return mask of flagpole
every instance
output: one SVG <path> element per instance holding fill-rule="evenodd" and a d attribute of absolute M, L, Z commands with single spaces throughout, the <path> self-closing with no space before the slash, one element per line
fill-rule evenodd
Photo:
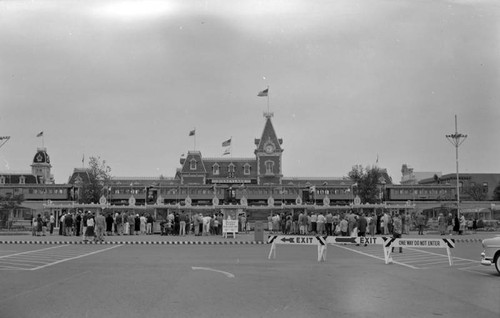
<path fill-rule="evenodd" d="M 267 107 L 268 113 L 270 112 L 269 99 L 269 84 L 267 87 Z"/>

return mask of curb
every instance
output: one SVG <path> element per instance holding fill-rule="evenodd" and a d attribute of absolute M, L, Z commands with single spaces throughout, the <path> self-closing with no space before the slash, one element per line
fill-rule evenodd
<path fill-rule="evenodd" d="M 263 242 L 251 241 L 230 241 L 226 242 L 220 241 L 126 241 L 122 242 L 116 241 L 106 241 L 102 242 L 84 241 L 0 241 L 0 244 L 27 244 L 50 245 L 263 245 L 268 243 Z"/>

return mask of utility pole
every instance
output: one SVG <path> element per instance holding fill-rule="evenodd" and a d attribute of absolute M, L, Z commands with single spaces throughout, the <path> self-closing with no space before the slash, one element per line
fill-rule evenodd
<path fill-rule="evenodd" d="M 455 148 L 456 150 L 456 188 L 457 196 L 456 194 L 457 200 L 457 214 L 459 218 L 460 216 L 460 195 L 459 174 L 459 162 L 458 149 L 460 145 L 464 142 L 467 137 L 468 136 L 460 133 L 458 133 L 457 122 L 457 115 L 455 115 L 455 132 L 454 134 L 446 135 L 446 137 Z"/>

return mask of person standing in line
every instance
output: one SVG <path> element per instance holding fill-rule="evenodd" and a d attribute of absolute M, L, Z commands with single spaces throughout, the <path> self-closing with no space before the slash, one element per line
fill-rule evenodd
<path fill-rule="evenodd" d="M 140 231 L 141 235 L 145 235 L 146 233 L 146 226 L 147 220 L 144 214 L 143 213 L 140 217 Z"/>
<path fill-rule="evenodd" d="M 179 236 L 185 236 L 186 234 L 185 230 L 186 228 L 186 216 L 184 212 L 185 211 L 181 211 L 180 215 L 179 216 Z"/>
<path fill-rule="evenodd" d="M 53 235 L 53 231 L 55 226 L 55 218 L 53 213 L 52 212 L 49 219 L 50 229 L 49 231 L 50 235 Z"/>
<path fill-rule="evenodd" d="M 382 215 L 381 225 L 382 231 L 382 235 L 387 235 L 389 234 L 388 225 L 389 221 L 389 217 L 387 213 L 388 212 L 384 212 L 383 217 Z"/>
<path fill-rule="evenodd" d="M 402 222 L 399 213 L 396 213 L 393 219 L 393 238 L 401 238 L 402 236 Z M 399 253 L 402 253 L 402 247 L 399 247 Z M 393 246 L 391 251 L 394 252 L 394 248 Z"/>
<path fill-rule="evenodd" d="M 195 236 L 199 236 L 200 231 L 199 230 L 199 218 L 197 214 L 194 214 L 193 218 L 194 234 Z"/>
<path fill-rule="evenodd" d="M 441 235 L 445 235 L 446 229 L 446 219 L 441 212 L 438 217 L 438 226 L 440 234 Z"/>
<path fill-rule="evenodd" d="M 90 238 L 95 240 L 95 229 L 94 231 L 95 225 L 95 217 L 89 211 L 89 216 L 88 214 L 86 225 L 87 223 L 86 231 L 84 239 L 86 241 Z"/>
<path fill-rule="evenodd" d="M 59 227 L 59 235 L 61 236 L 65 235 L 64 223 L 65 215 L 67 214 L 63 212 L 61 216 L 59 222 L 60 220 Z"/>
<path fill-rule="evenodd" d="M 366 237 L 366 232 L 368 224 L 364 213 L 360 213 L 362 214 L 358 217 L 356 226 L 358 230 L 358 237 Z M 367 246 L 366 242 L 363 246 Z"/>
<path fill-rule="evenodd" d="M 115 219 L 114 219 L 116 230 L 116 234 L 119 235 L 123 235 L 123 219 L 121 214 L 122 213 L 118 211 L 115 215 Z"/>
<path fill-rule="evenodd" d="M 78 211 L 76 216 L 75 219 L 75 236 L 79 237 L 81 233 L 80 232 L 81 225 L 82 219 L 81 213 L 82 212 Z"/>
<path fill-rule="evenodd" d="M 104 240 L 104 235 L 106 228 L 106 219 L 102 214 L 101 212 L 97 212 L 97 214 L 95 218 L 95 241 L 103 242 Z"/>
<path fill-rule="evenodd" d="M 317 222 L 318 214 L 316 213 L 312 213 L 311 216 L 310 221 L 311 219 L 311 232 L 314 234 L 318 233 Z"/>
<path fill-rule="evenodd" d="M 134 230 L 136 235 L 139 235 L 141 232 L 141 224 L 139 214 L 136 214 L 134 221 L 135 222 L 135 226 Z"/>
<path fill-rule="evenodd" d="M 376 233 L 377 221 L 377 216 L 375 212 L 373 212 L 371 216 L 369 224 L 369 228 L 370 236 L 374 237 Z"/>
<path fill-rule="evenodd" d="M 72 236 L 73 218 L 71 214 L 69 213 L 65 216 L 64 220 L 65 228 L 65 235 L 68 236 Z"/>
<path fill-rule="evenodd" d="M 348 231 L 349 225 L 347 220 L 347 216 L 346 216 L 344 217 L 343 217 L 339 224 L 341 236 L 348 236 Z"/>
<path fill-rule="evenodd" d="M 272 235 L 273 231 L 273 214 L 271 213 L 268 217 L 268 230 Z"/>
<path fill-rule="evenodd" d="M 458 217 L 458 213 L 457 213 L 454 218 L 453 225 L 453 230 L 458 236 L 460 229 L 460 221 Z"/>
<path fill-rule="evenodd" d="M 463 214 L 460 216 L 459 225 L 459 235 L 461 235 L 465 233 L 466 225 L 466 220 L 464 215 Z"/>
<path fill-rule="evenodd" d="M 325 223 L 326 235 L 328 236 L 332 236 L 333 234 L 332 228 L 333 226 L 333 216 L 331 212 L 329 211 L 326 216 L 325 219 Z"/>
<path fill-rule="evenodd" d="M 124 235 L 129 235 L 130 231 L 130 229 L 129 216 L 127 212 L 124 212 L 123 215 L 123 221 Z"/>
<path fill-rule="evenodd" d="M 86 241 L 87 229 L 87 222 L 89 215 L 88 211 L 85 211 L 82 217 L 82 237 L 83 241 Z"/>
<path fill-rule="evenodd" d="M 300 221 L 300 234 L 303 235 L 307 235 L 308 233 L 308 222 L 309 224 L 308 216 L 306 211 L 304 211 L 303 215 L 302 213 L 302 218 Z"/>
<path fill-rule="evenodd" d="M 153 229 L 154 219 L 152 215 L 150 214 L 148 214 L 147 219 L 146 232 L 148 235 L 152 235 L 153 233 Z"/>
<path fill-rule="evenodd" d="M 48 224 L 46 215 L 42 215 L 42 236 L 46 236 L 47 226 Z"/>
<path fill-rule="evenodd" d="M 317 234 L 320 235 L 324 235 L 325 229 L 325 220 L 326 220 L 322 212 L 317 215 Z"/>
<path fill-rule="evenodd" d="M 448 217 L 446 218 L 447 224 L 447 230 L 449 235 L 452 235 L 453 231 L 453 218 L 452 213 L 449 213 Z"/>
<path fill-rule="evenodd" d="M 135 217 L 133 213 L 134 212 L 129 212 L 129 216 L 128 214 L 127 219 L 129 226 L 128 225 L 129 230 L 128 235 L 134 235 L 135 229 Z"/>
<path fill-rule="evenodd" d="M 419 235 L 424 235 L 425 217 L 422 212 L 417 215 L 418 236 Z"/>
<path fill-rule="evenodd" d="M 113 233 L 113 226 L 114 220 L 112 214 L 113 213 L 107 213 L 107 215 L 105 219 L 106 223 L 106 234 L 107 236 L 111 236 Z"/>

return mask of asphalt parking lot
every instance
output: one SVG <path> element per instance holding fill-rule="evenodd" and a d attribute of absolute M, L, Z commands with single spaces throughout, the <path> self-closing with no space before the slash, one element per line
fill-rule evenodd
<path fill-rule="evenodd" d="M 327 262 L 317 262 L 317 249 L 312 246 L 277 246 L 276 259 L 268 259 L 270 245 L 239 244 L 231 245 L 179 245 L 117 244 L 92 245 L 58 243 L 54 244 L 0 244 L 0 284 L 4 287 L 0 291 L 0 318 L 19 317 L 394 317 L 498 317 L 500 313 L 498 298 L 500 294 L 500 278 L 493 268 L 479 265 L 480 242 L 472 241 L 457 245 L 453 252 L 454 266 L 449 266 L 442 251 L 404 250 L 402 254 L 394 255 L 395 264 L 386 265 L 381 257 L 380 246 L 361 246 L 349 245 L 329 246 Z"/>

